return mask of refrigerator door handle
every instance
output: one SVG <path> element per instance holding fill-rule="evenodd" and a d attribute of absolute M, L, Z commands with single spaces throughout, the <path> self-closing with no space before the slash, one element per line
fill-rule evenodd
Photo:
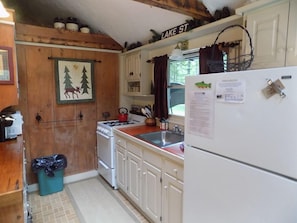
<path fill-rule="evenodd" d="M 275 93 L 279 94 L 281 98 L 285 98 L 286 96 L 286 95 L 283 91 L 284 87 L 285 88 L 281 81 L 279 79 L 273 82 L 270 78 L 267 82 L 268 86 L 267 90 L 271 90 L 268 92 L 270 92 L 269 96 L 271 96 Z M 266 94 L 265 96 L 267 97 Z M 272 89 L 272 93 L 271 91 Z"/>

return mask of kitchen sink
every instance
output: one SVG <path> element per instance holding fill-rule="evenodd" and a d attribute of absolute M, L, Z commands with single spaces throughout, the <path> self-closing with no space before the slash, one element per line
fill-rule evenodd
<path fill-rule="evenodd" d="M 153 132 L 141 134 L 134 136 L 154 145 L 162 148 L 165 147 L 184 141 L 184 135 L 175 132 L 169 131 L 156 131 L 158 132 Z"/>

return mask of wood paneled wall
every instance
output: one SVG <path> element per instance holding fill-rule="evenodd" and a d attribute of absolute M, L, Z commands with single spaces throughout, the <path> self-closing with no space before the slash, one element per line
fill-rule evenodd
<path fill-rule="evenodd" d="M 119 99 L 119 54 L 110 52 L 99 52 L 56 48 L 40 46 L 35 46 L 16 44 L 17 53 L 19 84 L 20 95 L 19 106 L 24 119 L 23 134 L 25 140 L 26 154 L 29 163 L 27 173 L 28 184 L 36 183 L 37 179 L 30 169 L 32 159 L 38 157 L 51 155 L 56 153 L 63 154 L 67 157 L 68 165 L 65 171 L 65 176 L 79 173 L 91 170 L 97 168 L 96 151 L 96 122 L 103 119 L 102 112 L 107 111 L 111 113 L 110 119 L 117 118 Z M 94 67 L 95 102 L 70 104 L 61 105 L 56 103 L 56 93 L 54 60 L 48 59 L 48 57 L 70 58 L 77 59 L 87 59 L 101 61 L 101 63 L 95 62 Z M 38 112 L 42 118 L 40 124 L 35 118 Z M 83 119 L 79 121 L 79 115 L 81 111 Z"/>

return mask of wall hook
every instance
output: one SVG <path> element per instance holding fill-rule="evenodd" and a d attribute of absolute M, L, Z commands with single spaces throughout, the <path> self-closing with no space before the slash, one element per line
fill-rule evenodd
<path fill-rule="evenodd" d="M 81 111 L 80 111 L 79 115 L 79 119 L 82 120 L 83 120 L 83 115 Z"/>
<path fill-rule="evenodd" d="M 40 122 L 42 119 L 42 118 L 38 112 L 35 117 L 35 119 L 36 119 L 39 124 Z"/>

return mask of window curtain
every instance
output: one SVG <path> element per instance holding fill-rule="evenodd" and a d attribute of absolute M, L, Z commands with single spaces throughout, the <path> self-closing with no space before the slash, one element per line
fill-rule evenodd
<path fill-rule="evenodd" d="M 213 73 L 215 72 L 211 72 L 210 67 L 209 69 L 208 63 L 210 60 L 219 62 L 223 63 L 223 54 L 218 45 L 216 44 L 214 45 L 203 48 L 202 47 L 199 51 L 199 60 L 200 74 L 204 74 Z M 222 69 L 217 71 L 218 72 L 223 72 L 224 70 L 222 65 Z"/>
<path fill-rule="evenodd" d="M 167 119 L 168 117 L 168 113 L 167 92 L 167 70 L 168 56 L 166 55 L 162 55 L 164 56 L 154 57 L 154 81 L 155 103 L 154 114 L 155 112 L 155 117 L 159 118 L 163 118 Z"/>

